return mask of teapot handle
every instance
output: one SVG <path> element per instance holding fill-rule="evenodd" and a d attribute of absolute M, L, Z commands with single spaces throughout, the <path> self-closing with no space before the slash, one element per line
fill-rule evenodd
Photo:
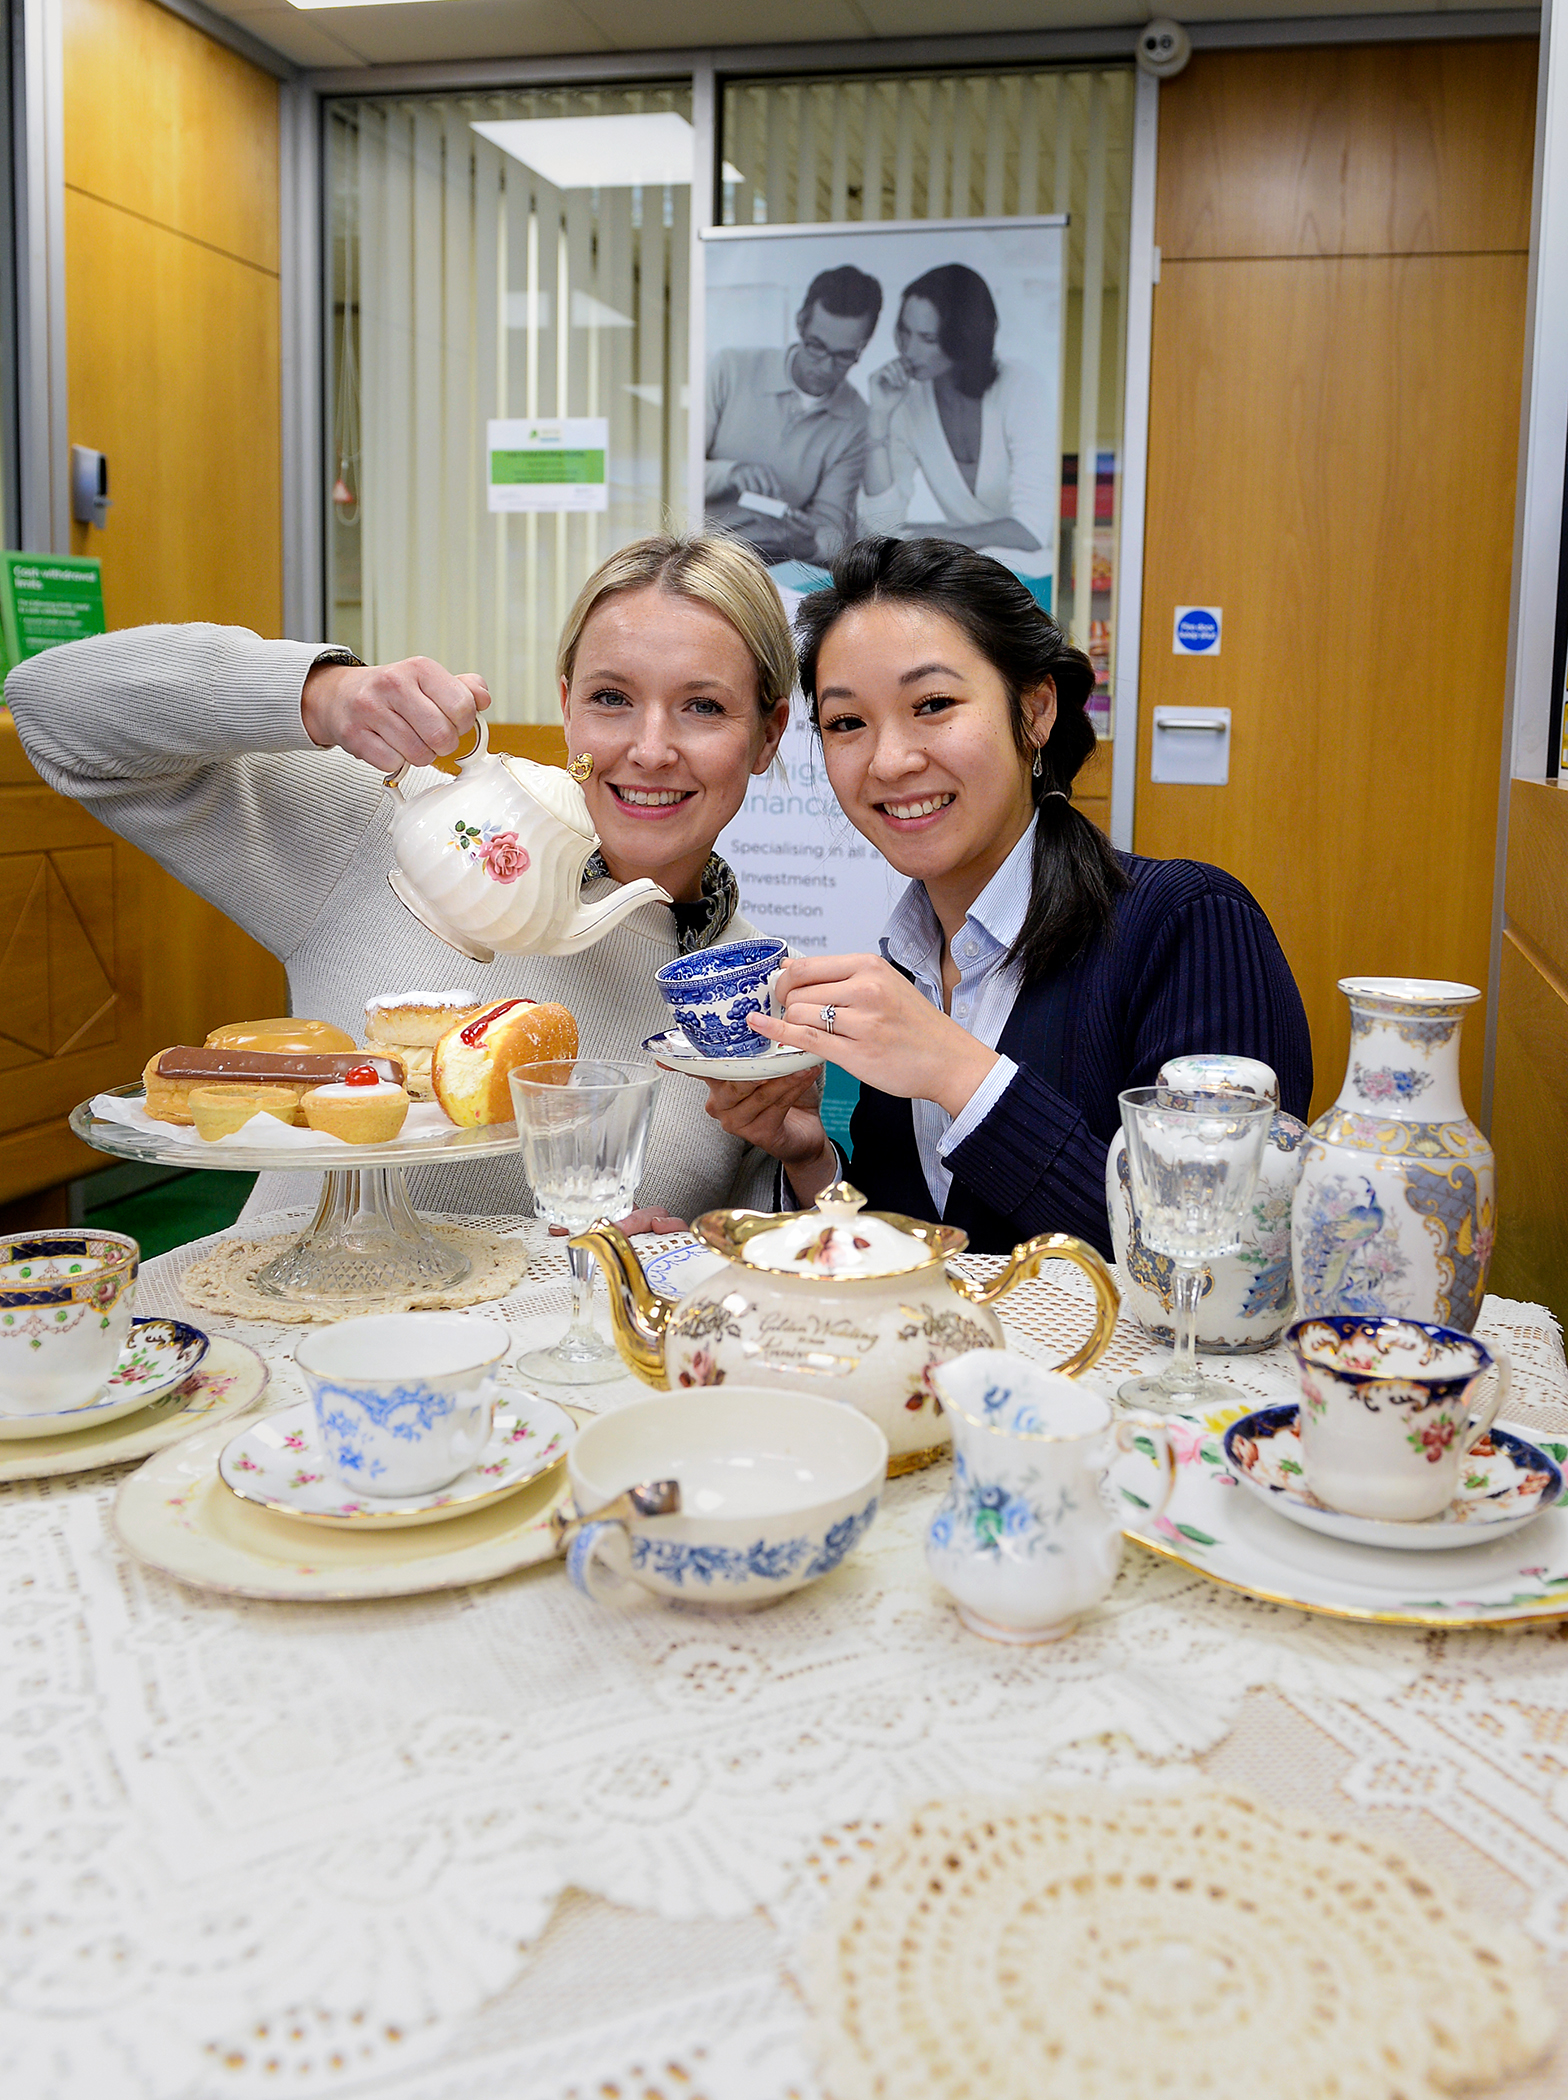
<path fill-rule="evenodd" d="M 460 772 L 468 764 L 474 760 L 488 755 L 488 730 L 483 714 L 476 716 L 474 726 L 476 737 L 474 748 L 456 761 Z M 384 777 L 384 786 L 400 804 L 407 800 L 401 792 L 401 783 L 411 769 L 410 764 L 406 763 L 393 774 Z"/>
<path fill-rule="evenodd" d="M 1053 1259 L 1066 1259 L 1088 1276 L 1094 1288 L 1096 1300 L 1095 1325 L 1086 1343 L 1054 1369 L 1070 1377 L 1091 1366 L 1104 1353 L 1113 1336 L 1120 1305 L 1120 1294 L 1112 1274 L 1096 1249 L 1063 1232 L 1037 1235 L 1016 1248 L 1001 1273 L 988 1284 L 978 1284 L 950 1269 L 948 1278 L 961 1293 L 975 1303 L 988 1306 L 1002 1299 L 1015 1285 L 1036 1276 L 1045 1263 Z"/>

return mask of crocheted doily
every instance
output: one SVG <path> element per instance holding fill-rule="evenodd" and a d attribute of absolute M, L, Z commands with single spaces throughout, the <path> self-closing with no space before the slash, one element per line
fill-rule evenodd
<path fill-rule="evenodd" d="M 364 1313 L 454 1309 L 505 1298 L 529 1271 L 527 1239 L 520 1232 L 505 1234 L 458 1223 L 428 1221 L 431 1232 L 470 1257 L 470 1274 L 449 1289 L 415 1295 L 350 1298 L 335 1301 L 330 1309 L 297 1304 L 262 1293 L 253 1283 L 260 1268 L 299 1240 L 298 1231 L 260 1240 L 226 1239 L 185 1269 L 180 1278 L 180 1290 L 188 1306 L 197 1310 L 283 1325 L 329 1322 Z"/>
<path fill-rule="evenodd" d="M 1299 1823 L 1244 1793 L 1183 1787 L 1150 1795 L 1080 1785 L 1014 1802 L 973 1798 L 925 1806 L 882 1835 L 807 1946 L 803 1967 L 827 2089 L 839 2100 L 1037 2100 L 1047 2092 L 1087 2100 L 1167 2094 L 1183 2100 L 1420 2100 L 1513 2074 L 1539 2059 L 1554 2029 L 1536 1952 L 1515 1929 L 1468 1914 L 1443 1878 L 1361 1835 Z"/>

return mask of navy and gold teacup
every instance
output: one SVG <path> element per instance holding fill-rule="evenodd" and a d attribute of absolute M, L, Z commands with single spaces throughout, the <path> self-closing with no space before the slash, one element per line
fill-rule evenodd
<path fill-rule="evenodd" d="M 0 1415 L 41 1415 L 65 1412 L 90 1405 L 106 1385 L 129 1335 L 139 1263 L 138 1242 L 124 1234 L 84 1228 L 54 1228 L 0 1236 Z"/>

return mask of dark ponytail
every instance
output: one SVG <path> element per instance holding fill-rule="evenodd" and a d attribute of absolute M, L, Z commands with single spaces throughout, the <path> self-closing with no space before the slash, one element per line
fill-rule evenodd
<path fill-rule="evenodd" d="M 804 597 L 795 620 L 801 684 L 817 723 L 816 674 L 821 646 L 837 621 L 854 607 L 877 600 L 925 605 L 953 620 L 1000 674 L 1009 695 L 1015 742 L 1022 764 L 1032 767 L 1035 752 L 1022 696 L 1054 679 L 1057 713 L 1032 786 L 1036 815 L 1029 907 L 1009 957 L 1027 984 L 1058 971 L 1110 928 L 1118 898 L 1128 885 L 1127 874 L 1107 839 L 1066 797 L 1097 741 L 1086 707 L 1095 680 L 1092 666 L 1010 570 L 988 556 L 951 542 L 867 537 L 848 546 L 833 563 L 831 585 Z"/>

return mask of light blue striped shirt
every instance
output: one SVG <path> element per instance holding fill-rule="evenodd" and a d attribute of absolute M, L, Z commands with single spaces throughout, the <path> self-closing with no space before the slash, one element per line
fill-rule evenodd
<path fill-rule="evenodd" d="M 1035 819 L 970 909 L 952 944 L 960 975 L 952 995 L 951 1016 L 970 1034 L 994 1050 L 1012 1011 L 1020 987 L 1017 969 L 1004 960 L 1022 927 L 1029 903 Z M 952 1178 L 945 1159 L 987 1116 L 1018 1070 L 1016 1063 L 1002 1055 L 955 1120 L 933 1101 L 912 1101 L 913 1126 L 920 1162 L 939 1220 L 945 1208 Z M 944 934 L 922 883 L 915 880 L 900 899 L 879 941 L 882 955 L 911 974 L 920 990 L 940 1011 L 943 1007 L 941 972 Z"/>

